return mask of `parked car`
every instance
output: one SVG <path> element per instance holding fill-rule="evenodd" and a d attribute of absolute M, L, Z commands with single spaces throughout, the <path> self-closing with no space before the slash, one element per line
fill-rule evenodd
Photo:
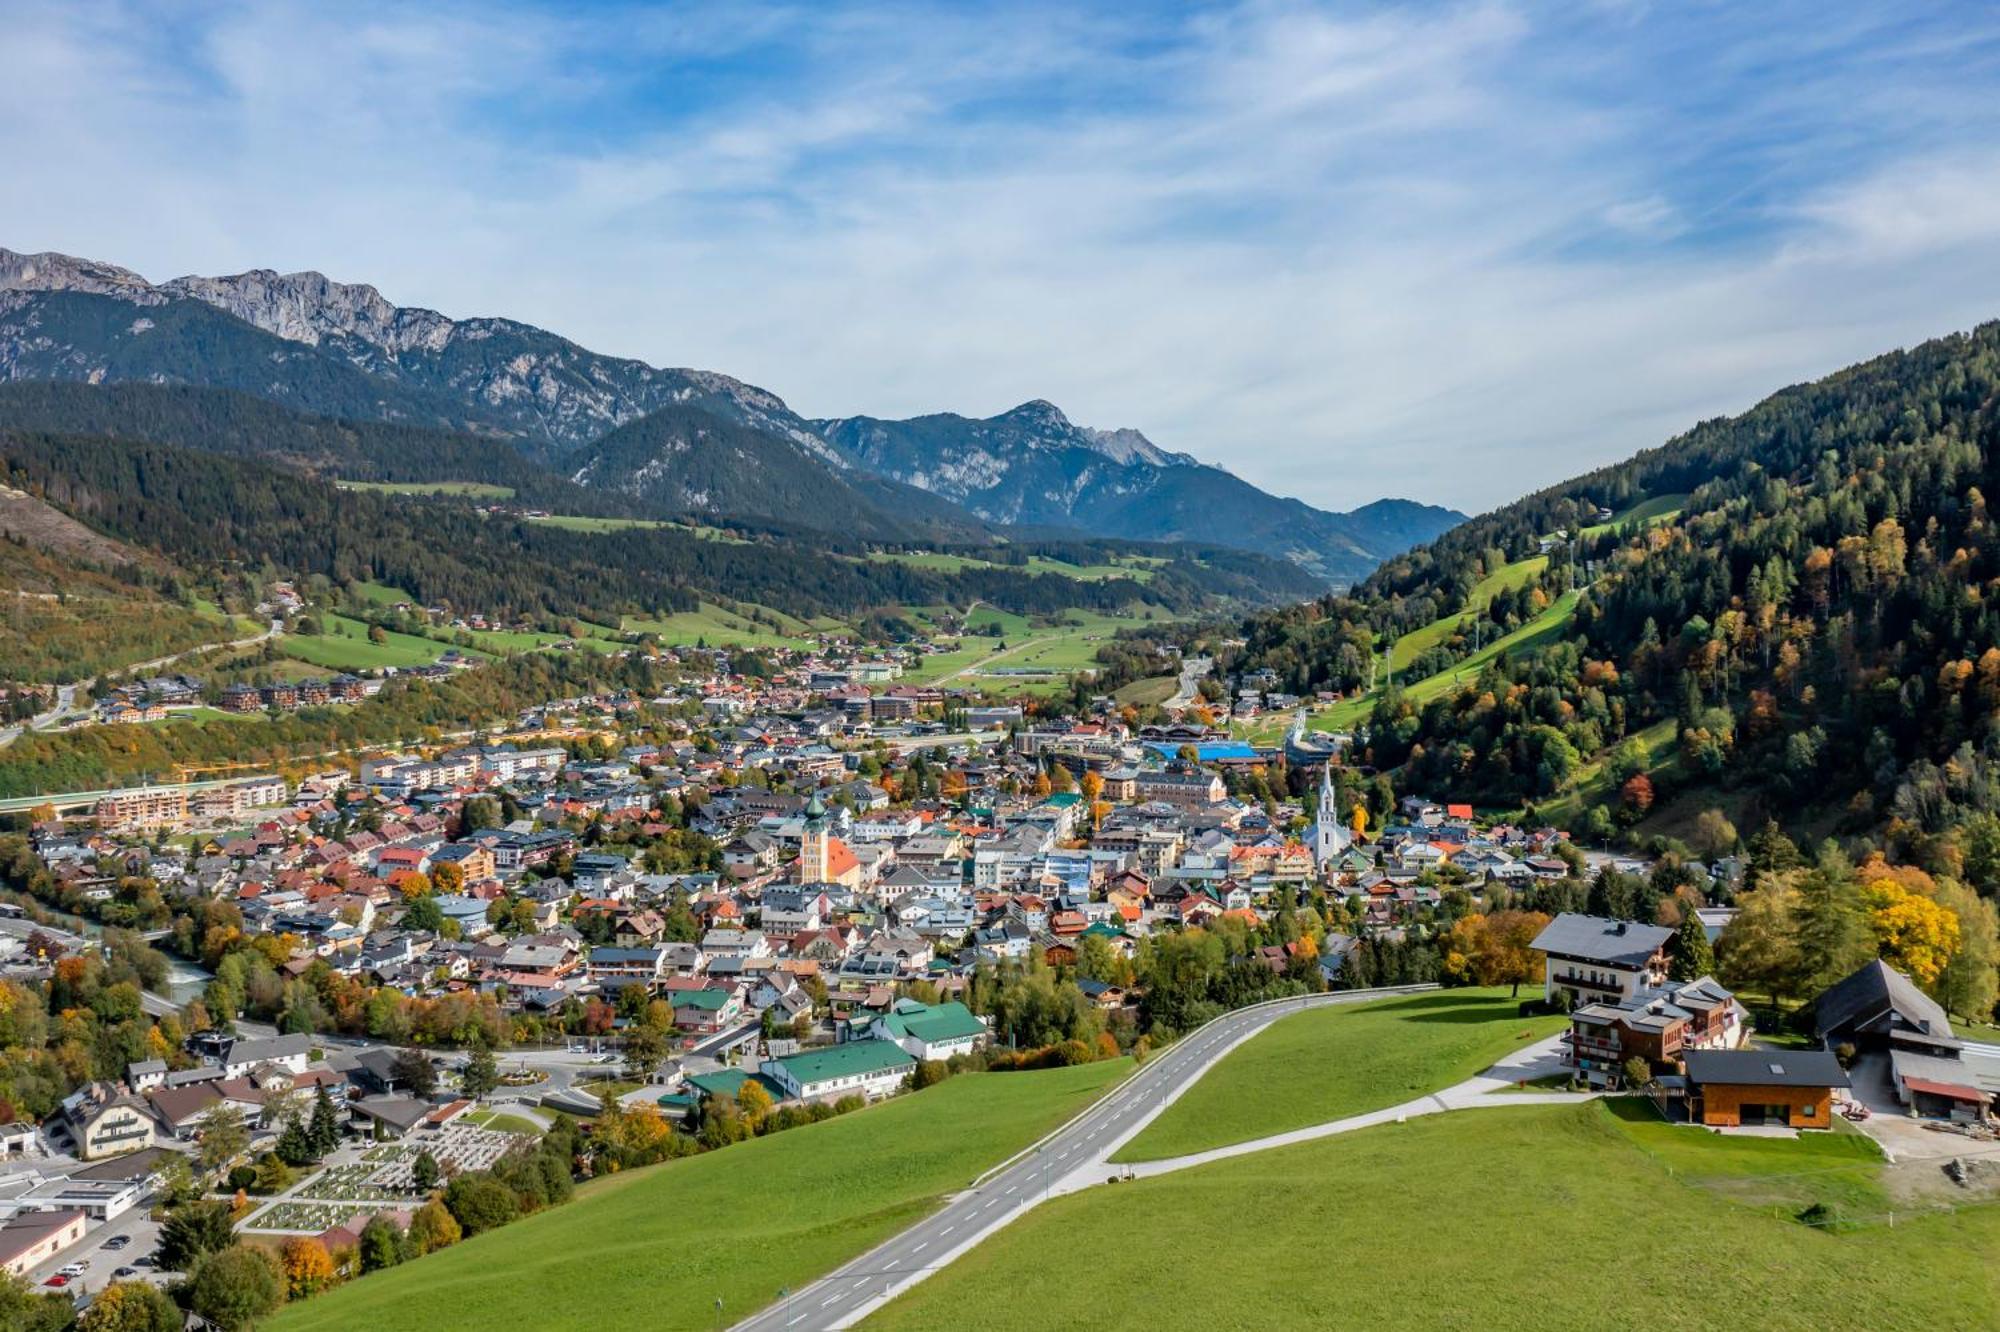
<path fill-rule="evenodd" d="M 139 1275 L 139 1269 L 133 1266 L 127 1265 L 116 1268 L 113 1273 L 114 1278 L 121 1279 L 130 1278 Z"/>
<path fill-rule="evenodd" d="M 122 1250 L 131 1243 L 131 1236 L 121 1234 L 106 1241 L 103 1248 L 110 1251 Z"/>
<path fill-rule="evenodd" d="M 67 1264 L 59 1269 L 59 1274 L 74 1278 L 81 1276 L 85 1273 L 87 1265 L 83 1262 L 79 1261 Z"/>
<path fill-rule="evenodd" d="M 60 1272 L 46 1280 L 43 1284 L 48 1287 L 60 1289 L 69 1285 L 72 1279 L 70 1275 Z"/>

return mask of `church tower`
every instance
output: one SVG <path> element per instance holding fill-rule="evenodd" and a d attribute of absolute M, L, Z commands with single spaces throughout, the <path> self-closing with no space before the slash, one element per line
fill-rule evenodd
<path fill-rule="evenodd" d="M 1315 863 L 1322 873 L 1351 845 L 1352 837 L 1341 813 L 1331 774 L 1333 765 L 1329 762 L 1322 768 L 1322 780 L 1319 792 L 1314 847 Z"/>
<path fill-rule="evenodd" d="M 801 852 L 798 867 L 798 881 L 802 883 L 821 883 L 828 879 L 830 859 L 830 838 L 826 806 L 816 790 L 809 800 L 804 812 L 805 818 L 801 841 Z"/>

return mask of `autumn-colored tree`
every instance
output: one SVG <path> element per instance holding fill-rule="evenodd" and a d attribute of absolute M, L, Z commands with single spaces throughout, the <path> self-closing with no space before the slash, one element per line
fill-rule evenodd
<path fill-rule="evenodd" d="M 1351 811 L 1349 820 L 1353 841 L 1358 844 L 1366 840 L 1369 820 L 1368 812 L 1365 804 L 1357 800 Z"/>
<path fill-rule="evenodd" d="M 433 880 L 421 872 L 411 871 L 397 877 L 394 882 L 397 889 L 406 901 L 413 901 L 434 892 Z M 455 866 L 441 866 L 440 869 L 449 868 L 458 872 L 462 878 L 462 871 Z"/>
<path fill-rule="evenodd" d="M 438 893 L 452 895 L 461 893 L 465 883 L 465 874 L 463 866 L 453 861 L 433 866 L 429 879 Z"/>
<path fill-rule="evenodd" d="M 1053 786 L 1047 770 L 1039 770 L 1032 787 L 1032 792 L 1036 797 L 1045 799 L 1052 794 Z"/>
<path fill-rule="evenodd" d="M 1867 883 L 1862 891 L 1869 909 L 1869 920 L 1884 959 L 1927 989 L 1935 985 L 1959 944 L 1959 918 L 1932 898 L 1910 891 L 1891 879 L 1883 878 Z"/>
<path fill-rule="evenodd" d="M 1104 778 L 1097 771 L 1087 771 L 1083 776 L 1080 783 L 1081 793 L 1086 803 L 1094 807 L 1098 803 L 1103 791 Z"/>
<path fill-rule="evenodd" d="M 1638 773 L 1630 777 L 1620 788 L 1620 800 L 1625 809 L 1636 815 L 1644 815 L 1654 803 L 1654 790 L 1648 774 Z"/>
<path fill-rule="evenodd" d="M 316 1237 L 298 1236 L 284 1241 L 280 1255 L 289 1297 L 295 1299 L 307 1297 L 329 1287 L 335 1280 L 335 1267 L 327 1248 Z"/>
<path fill-rule="evenodd" d="M 769 1093 L 758 1080 L 753 1078 L 745 1080 L 739 1089 L 736 1098 L 738 1106 L 746 1122 L 754 1128 L 762 1123 L 765 1117 L 772 1111 L 773 1101 Z"/>
<path fill-rule="evenodd" d="M 179 1332 L 184 1322 L 183 1316 L 163 1288 L 141 1281 L 115 1281 L 100 1291 L 75 1324 L 80 1332 Z"/>
<path fill-rule="evenodd" d="M 414 1254 L 423 1255 L 459 1242 L 462 1234 L 459 1224 L 442 1202 L 434 1198 L 417 1209 L 412 1218 L 407 1232 Z"/>

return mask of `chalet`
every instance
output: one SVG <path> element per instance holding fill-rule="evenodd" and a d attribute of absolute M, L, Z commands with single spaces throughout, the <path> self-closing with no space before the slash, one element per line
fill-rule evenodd
<path fill-rule="evenodd" d="M 1545 993 L 1552 1003 L 1559 994 L 1566 994 L 1572 1006 L 1602 1001 L 1617 1003 L 1666 981 L 1666 946 L 1673 933 L 1670 928 L 1564 912 L 1543 929 L 1530 946 L 1545 954 Z"/>
<path fill-rule="evenodd" d="M 1617 1090 L 1624 1081 L 1624 1062 L 1635 1057 L 1645 1061 L 1651 1071 L 1675 1066 L 1685 1051 L 1699 1049 L 1734 1049 L 1742 1045 L 1747 1034 L 1746 1014 L 1730 993 L 1710 977 L 1643 990 L 1621 1001 L 1589 1003 L 1571 1012 L 1566 1056 L 1580 1078 L 1594 1088 Z"/>
<path fill-rule="evenodd" d="M 1688 1109 L 1691 1122 L 1710 1127 L 1769 1125 L 1819 1129 L 1831 1129 L 1833 1090 L 1850 1086 L 1847 1074 L 1834 1054 L 1824 1051 L 1746 1049 L 1689 1051 L 1685 1057 Z"/>

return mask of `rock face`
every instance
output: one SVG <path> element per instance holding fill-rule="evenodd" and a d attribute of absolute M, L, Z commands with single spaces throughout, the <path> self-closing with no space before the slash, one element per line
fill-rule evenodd
<path fill-rule="evenodd" d="M 1293 499 L 1273 497 L 1226 471 L 1160 448 L 1136 430 L 1098 430 L 1077 426 L 1052 404 L 1038 399 L 986 420 L 943 414 L 894 421 L 863 417 L 813 421 L 812 426 L 858 466 L 949 498 L 989 521 L 1013 525 L 1079 527 L 1102 535 L 1134 539 L 1210 542 L 1287 558 L 1334 584 L 1354 581 L 1394 554 L 1429 540 L 1464 519 L 1452 510 L 1388 499 L 1349 514 L 1328 513 Z"/>
<path fill-rule="evenodd" d="M 0 293 L 87 293 L 156 307 L 177 300 L 198 302 L 286 342 L 316 349 L 384 382 L 386 396 L 412 395 L 426 404 L 394 417 L 507 434 L 545 461 L 666 405 L 689 405 L 776 435 L 838 467 L 846 464 L 774 394 L 712 371 L 655 368 L 636 360 L 599 355 L 535 326 L 499 318 L 452 319 L 432 310 L 392 305 L 371 285 L 338 283 L 317 272 L 282 274 L 263 269 L 225 277 L 183 277 L 155 285 L 123 268 L 58 254 L 23 255 L 0 249 Z M 163 367 L 154 378 L 200 383 L 199 366 L 173 373 Z M 456 399 L 460 409 L 438 420 L 439 402 Z"/>

